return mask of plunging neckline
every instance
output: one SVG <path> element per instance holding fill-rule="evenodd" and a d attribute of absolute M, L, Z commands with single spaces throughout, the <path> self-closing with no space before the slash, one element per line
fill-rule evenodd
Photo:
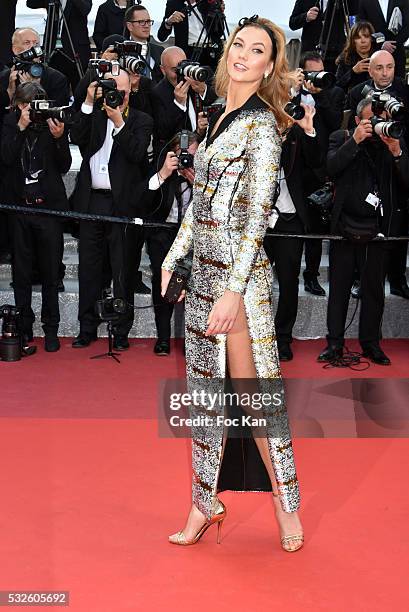
<path fill-rule="evenodd" d="M 234 120 L 242 111 L 260 108 L 268 108 L 268 106 L 257 94 L 253 94 L 243 105 L 227 114 L 221 121 L 214 133 L 213 130 L 221 116 L 225 110 L 225 106 L 212 116 L 209 125 L 205 149 L 206 147 L 206 151 Z"/>

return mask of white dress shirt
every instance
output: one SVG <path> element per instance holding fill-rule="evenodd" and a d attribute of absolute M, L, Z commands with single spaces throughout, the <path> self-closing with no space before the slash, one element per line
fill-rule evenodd
<path fill-rule="evenodd" d="M 93 189 L 105 189 L 110 190 L 111 186 L 108 166 L 113 144 L 113 137 L 121 131 L 125 124 L 124 122 L 119 128 L 116 128 L 112 120 L 108 118 L 107 123 L 106 136 L 102 147 L 91 157 L 89 162 L 91 174 L 92 186 Z M 93 111 L 93 106 L 83 103 L 80 110 L 85 114 L 91 114 Z"/>
<path fill-rule="evenodd" d="M 188 108 L 184 105 L 180 104 L 178 101 L 174 100 L 174 103 L 185 113 L 187 109 L 192 128 L 192 131 L 195 131 L 197 127 L 197 121 L 196 112 L 194 107 L 193 102 L 188 94 Z M 203 95 L 199 94 L 202 100 L 204 100 L 206 96 L 207 90 L 207 85 L 203 94 Z"/>
<path fill-rule="evenodd" d="M 387 16 L 389 0 L 378 0 L 380 6 L 386 22 L 387 19 Z"/>
<path fill-rule="evenodd" d="M 195 10 L 188 17 L 188 45 L 192 46 L 196 44 L 202 31 L 203 27 L 203 21 L 199 17 L 200 13 L 198 11 L 197 4 L 192 4 L 191 6 Z M 206 32 L 205 32 L 200 41 L 203 42 Z"/>

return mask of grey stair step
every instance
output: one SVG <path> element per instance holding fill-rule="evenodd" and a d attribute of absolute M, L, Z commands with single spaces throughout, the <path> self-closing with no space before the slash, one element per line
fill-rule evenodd
<path fill-rule="evenodd" d="M 325 337 L 326 331 L 327 298 L 313 296 L 300 289 L 298 314 L 293 337 L 304 339 Z M 386 294 L 385 309 L 382 330 L 383 338 L 409 338 L 409 308 L 407 303 L 400 298 Z M 66 291 L 60 294 L 60 309 L 61 319 L 59 335 L 71 337 L 77 335 L 79 328 L 77 317 L 78 313 L 78 281 L 68 279 L 65 283 Z M 135 322 L 130 334 L 131 337 L 156 337 L 154 319 L 153 308 L 149 307 L 151 303 L 151 295 L 135 295 L 135 306 L 147 308 L 136 309 Z M 32 303 L 36 318 L 34 332 L 37 337 L 43 335 L 40 321 L 41 295 L 39 287 L 33 287 L 33 294 Z M 172 337 L 178 337 L 183 336 L 183 308 L 178 304 L 173 319 Z M 14 297 L 8 281 L 0 281 L 0 304 L 14 303 Z M 353 323 L 347 332 L 347 337 L 358 337 L 359 306 Z M 356 306 L 356 300 L 350 300 L 347 322 L 350 321 Z M 99 336 L 106 336 L 105 324 L 101 324 L 99 330 Z M 276 284 L 273 288 L 276 300 L 278 297 L 278 292 Z M 328 283 L 323 284 L 328 294 Z"/>

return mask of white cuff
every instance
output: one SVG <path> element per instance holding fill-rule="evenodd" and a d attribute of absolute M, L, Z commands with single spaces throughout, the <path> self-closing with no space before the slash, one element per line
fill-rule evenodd
<path fill-rule="evenodd" d="M 159 175 L 159 173 L 154 174 L 149 181 L 148 186 L 149 186 L 149 190 L 155 190 L 159 189 L 164 182 L 164 181 Z"/>
<path fill-rule="evenodd" d="M 93 110 L 93 105 L 90 105 L 84 102 L 81 106 L 81 112 L 83 112 L 85 114 L 92 114 Z"/>
<path fill-rule="evenodd" d="M 313 132 L 305 132 L 306 135 L 313 138 L 316 137 L 316 131 L 314 128 Z"/>
<path fill-rule="evenodd" d="M 114 127 L 114 129 L 112 131 L 112 135 L 113 137 L 117 135 L 123 128 L 125 126 L 125 122 L 124 121 L 120 127 Z"/>
<path fill-rule="evenodd" d="M 174 102 L 176 106 L 184 112 L 188 111 L 187 110 L 187 106 L 180 103 L 175 99 L 174 98 Z"/>

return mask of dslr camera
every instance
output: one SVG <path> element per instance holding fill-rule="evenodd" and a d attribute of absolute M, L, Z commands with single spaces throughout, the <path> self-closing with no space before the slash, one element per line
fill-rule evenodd
<path fill-rule="evenodd" d="M 13 67 L 16 71 L 20 72 L 24 72 L 30 74 L 34 78 L 41 78 L 45 67 L 41 64 L 32 60 L 40 58 L 43 56 L 43 49 L 39 46 L 35 46 L 13 57 Z"/>
<path fill-rule="evenodd" d="M 123 298 L 116 298 L 111 295 L 111 289 L 103 290 L 102 299 L 96 301 L 95 308 L 96 313 L 102 321 L 109 322 L 118 322 L 132 310 L 132 308 Z"/>
<path fill-rule="evenodd" d="M 183 60 L 176 66 L 177 83 L 184 81 L 186 77 L 190 78 L 196 81 L 205 82 L 211 77 L 213 73 L 210 67 L 201 66 L 199 62 L 195 62 L 188 60 Z"/>
<path fill-rule="evenodd" d="M 29 113 L 30 119 L 34 127 L 47 127 L 47 119 L 55 119 L 63 123 L 70 123 L 72 120 L 72 107 L 68 106 L 56 107 L 52 107 L 52 100 L 36 99 L 31 101 Z"/>
<path fill-rule="evenodd" d="M 334 186 L 332 182 L 327 182 L 323 187 L 314 192 L 308 196 L 307 201 L 311 208 L 316 210 L 319 214 L 321 221 L 327 226 L 330 222 L 331 218 L 331 214 L 333 206 L 334 190 Z"/>
<path fill-rule="evenodd" d="M 203 113 L 204 117 L 210 118 L 212 115 L 220 111 L 223 107 L 224 106 L 220 103 L 215 103 L 213 104 L 208 106 L 204 106 L 203 109 Z"/>
<path fill-rule="evenodd" d="M 328 89 L 334 86 L 336 81 L 335 75 L 329 72 L 323 71 L 305 71 L 304 69 L 303 73 L 306 81 L 310 81 L 313 86 L 323 90 Z"/>
<path fill-rule="evenodd" d="M 123 92 L 118 90 L 116 81 L 111 78 L 103 78 L 108 72 L 114 76 L 119 76 L 121 68 L 119 61 L 110 61 L 102 59 L 93 60 L 95 59 L 89 61 L 89 68 L 93 69 L 96 71 L 98 86 L 102 88 L 103 98 L 106 104 L 112 108 L 118 108 L 123 102 L 125 97 Z"/>
<path fill-rule="evenodd" d="M 386 137 L 397 139 L 401 138 L 405 130 L 405 126 L 403 122 L 406 116 L 406 110 L 403 104 L 387 92 L 382 91 L 378 92 L 367 86 L 361 91 L 363 95 L 372 99 L 372 111 L 374 115 L 371 119 L 371 123 L 375 134 L 379 136 L 382 135 Z M 389 120 L 385 120 L 382 115 L 385 111 Z"/>
<path fill-rule="evenodd" d="M 0 339 L 0 360 L 10 362 L 21 360 L 22 356 L 33 355 L 36 351 L 36 347 L 23 346 L 21 330 L 21 310 L 14 305 L 5 304 L 0 307 L 0 317 L 3 321 L 2 326 L 2 331 Z"/>
<path fill-rule="evenodd" d="M 180 137 L 180 152 L 178 157 L 179 161 L 179 169 L 193 168 L 194 164 L 194 156 L 188 151 L 189 145 L 189 135 L 187 130 L 182 130 Z"/>
<path fill-rule="evenodd" d="M 146 63 L 142 56 L 142 45 L 136 41 L 126 40 L 127 41 L 113 43 L 113 51 L 117 54 L 120 67 L 129 72 L 136 74 L 141 74 L 144 70 L 147 64 Z"/>
<path fill-rule="evenodd" d="M 285 113 L 289 115 L 290 117 L 296 121 L 299 120 L 303 119 L 305 115 L 305 109 L 300 105 L 296 104 L 292 102 L 288 102 L 285 106 L 284 109 Z"/>

